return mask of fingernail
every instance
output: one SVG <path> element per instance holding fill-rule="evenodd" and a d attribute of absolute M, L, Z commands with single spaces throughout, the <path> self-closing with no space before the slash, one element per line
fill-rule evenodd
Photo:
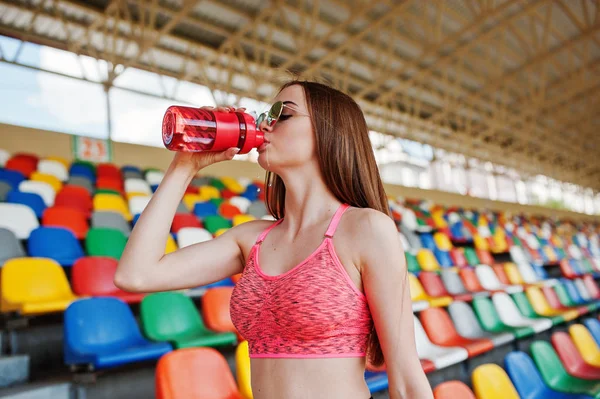
<path fill-rule="evenodd" d="M 240 150 L 240 148 L 236 148 L 233 150 L 234 154 L 237 154 Z"/>

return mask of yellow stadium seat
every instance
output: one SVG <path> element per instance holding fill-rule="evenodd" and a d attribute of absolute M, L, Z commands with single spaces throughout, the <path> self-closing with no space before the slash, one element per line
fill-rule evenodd
<path fill-rule="evenodd" d="M 64 311 L 72 301 L 79 299 L 73 293 L 62 267 L 54 260 L 47 258 L 26 257 L 28 258 L 14 258 L 6 261 L 1 270 L 2 311 L 17 311 L 24 315 L 40 314 Z"/>
<path fill-rule="evenodd" d="M 245 399 L 253 399 L 253 395 L 251 387 L 251 372 L 249 352 L 248 342 L 244 340 L 239 343 L 235 353 L 236 367 L 236 375 L 239 391 Z"/>
<path fill-rule="evenodd" d="M 238 194 L 242 194 L 245 190 L 245 189 L 237 180 L 237 179 L 230 177 L 223 177 L 221 180 L 228 190 L 232 191 L 234 193 Z"/>
<path fill-rule="evenodd" d="M 198 193 L 201 202 L 205 202 L 210 200 L 212 199 L 221 198 L 221 195 L 219 189 L 213 186 L 204 185 L 199 188 Z"/>
<path fill-rule="evenodd" d="M 194 205 L 198 202 L 205 202 L 205 200 L 200 196 L 201 195 L 188 193 L 184 195 L 183 200 L 184 203 L 188 210 L 193 211 L 194 209 Z"/>
<path fill-rule="evenodd" d="M 422 270 L 427 271 L 436 271 L 440 269 L 439 263 L 438 262 L 431 250 L 422 248 L 418 250 L 416 258 Z"/>
<path fill-rule="evenodd" d="M 417 277 L 410 273 L 409 274 L 409 287 L 411 295 L 411 300 L 414 302 L 425 301 L 429 302 L 430 306 L 435 307 L 443 307 L 448 306 L 452 302 L 452 298 L 450 296 L 436 297 L 435 298 L 428 295 L 425 291 Z"/>
<path fill-rule="evenodd" d="M 595 367 L 600 367 L 600 349 L 588 329 L 583 324 L 574 324 L 569 327 L 569 333 L 575 345 L 586 363 Z"/>
<path fill-rule="evenodd" d="M 504 266 L 504 270 L 511 284 L 516 285 L 524 285 L 525 283 L 519 271 L 517 266 L 513 263 L 505 263 Z"/>
<path fill-rule="evenodd" d="M 576 310 L 562 311 L 557 310 L 551 307 L 547 301 L 543 293 L 539 287 L 528 287 L 525 291 L 526 295 L 534 310 L 538 315 L 546 317 L 558 316 L 562 316 L 567 321 L 573 320 L 579 316 L 579 314 Z"/>
<path fill-rule="evenodd" d="M 489 251 L 489 245 L 487 240 L 480 235 L 476 233 L 473 236 L 473 240 L 475 248 L 480 250 Z"/>
<path fill-rule="evenodd" d="M 40 181 L 48 183 L 53 188 L 55 192 L 59 192 L 60 191 L 62 187 L 62 183 L 56 176 L 44 173 L 39 173 L 41 172 L 34 171 L 30 176 L 29 180 L 36 181 Z"/>
<path fill-rule="evenodd" d="M 126 194 L 127 200 L 129 200 L 134 197 L 144 196 L 148 196 L 148 194 L 147 193 L 137 192 L 127 192 Z"/>
<path fill-rule="evenodd" d="M 222 228 L 218 230 L 217 230 L 214 235 L 215 238 L 221 235 L 230 229 L 226 228 Z"/>
<path fill-rule="evenodd" d="M 169 234 L 167 240 L 165 251 L 165 254 L 168 254 L 177 250 L 178 248 L 176 243 L 172 235 Z"/>
<path fill-rule="evenodd" d="M 476 367 L 472 374 L 473 389 L 478 399 L 521 399 L 517 391 L 509 377 L 501 367 L 495 364 L 484 364 Z"/>
<path fill-rule="evenodd" d="M 65 158 L 56 156 L 50 156 L 43 159 L 51 160 L 59 162 L 64 165 L 67 169 L 69 168 L 70 164 Z"/>
<path fill-rule="evenodd" d="M 453 247 L 453 246 L 449 238 L 445 233 L 438 232 L 434 234 L 434 240 L 438 248 L 444 251 L 450 251 Z"/>
<path fill-rule="evenodd" d="M 232 220 L 233 226 L 236 226 L 256 219 L 254 216 L 250 215 L 235 215 Z"/>
<path fill-rule="evenodd" d="M 433 212 L 432 213 L 432 219 L 436 227 L 440 229 L 443 229 L 448 227 L 446 220 L 444 218 L 444 211 L 440 209 Z"/>
<path fill-rule="evenodd" d="M 133 218 L 129 210 L 128 206 L 123 197 L 113 194 L 101 193 L 94 195 L 93 201 L 93 207 L 95 211 L 112 211 L 120 213 L 127 221 L 131 221 Z"/>
<path fill-rule="evenodd" d="M 553 249 L 548 246 L 543 246 L 542 249 L 550 262 L 553 263 L 558 261 L 556 254 Z"/>
<path fill-rule="evenodd" d="M 508 251 L 508 245 L 506 240 L 506 236 L 504 232 L 501 228 L 497 228 L 493 234 L 494 248 L 492 248 L 492 252 L 497 253 L 502 253 Z"/>

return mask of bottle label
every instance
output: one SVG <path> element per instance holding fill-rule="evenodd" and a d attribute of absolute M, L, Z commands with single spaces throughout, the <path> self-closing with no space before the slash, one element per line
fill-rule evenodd
<path fill-rule="evenodd" d="M 172 112 L 168 112 L 165 116 L 165 120 L 163 123 L 163 140 L 164 144 L 168 146 L 171 142 L 173 138 L 174 134 L 174 121 L 173 119 L 174 117 Z"/>

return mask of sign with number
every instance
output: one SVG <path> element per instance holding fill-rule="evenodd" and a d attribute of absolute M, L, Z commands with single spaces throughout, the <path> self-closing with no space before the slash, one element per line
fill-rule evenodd
<path fill-rule="evenodd" d="M 111 146 L 109 141 L 82 136 L 73 136 L 72 144 L 73 154 L 75 159 L 83 160 L 97 163 L 104 162 L 110 162 L 112 157 L 111 150 Z"/>

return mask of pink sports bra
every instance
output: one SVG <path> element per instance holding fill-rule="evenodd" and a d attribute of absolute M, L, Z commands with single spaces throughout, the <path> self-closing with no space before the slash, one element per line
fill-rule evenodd
<path fill-rule="evenodd" d="M 321 244 L 309 257 L 289 271 L 276 276 L 267 275 L 262 272 L 259 262 L 259 249 L 268 232 L 282 222 L 283 218 L 274 223 L 261 233 L 251 251 L 242 275 L 233 290 L 230 303 L 230 313 L 232 321 L 241 336 L 248 341 L 250 358 L 293 358 L 354 357 L 365 356 L 369 335 L 373 326 L 373 322 L 366 297 L 355 285 L 342 265 L 335 251 L 332 239 L 339 221 L 349 204 L 342 204 L 336 212 Z"/>

